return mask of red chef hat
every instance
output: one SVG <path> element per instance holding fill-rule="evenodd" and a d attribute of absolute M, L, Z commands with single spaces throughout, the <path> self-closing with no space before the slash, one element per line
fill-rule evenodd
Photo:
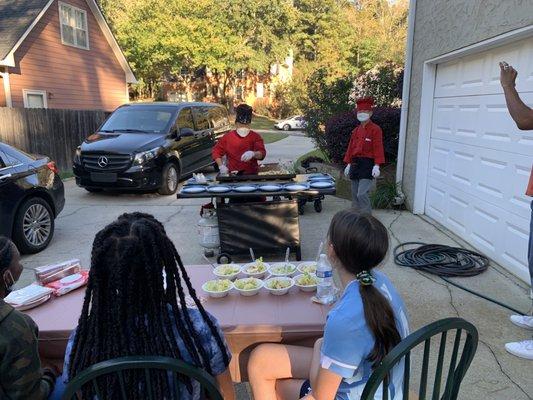
<path fill-rule="evenodd" d="M 361 98 L 356 100 L 357 111 L 372 111 L 372 109 L 374 105 L 374 100 L 371 96 L 366 98 Z"/>

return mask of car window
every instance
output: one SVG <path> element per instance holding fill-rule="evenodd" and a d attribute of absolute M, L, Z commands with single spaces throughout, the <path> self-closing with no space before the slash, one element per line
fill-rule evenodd
<path fill-rule="evenodd" d="M 196 130 L 200 131 L 209 129 L 210 127 L 208 108 L 206 107 L 194 107 L 194 117 L 196 125 Z"/>
<path fill-rule="evenodd" d="M 20 150 L 14 148 L 8 145 L 5 145 L 1 148 L 4 155 L 4 162 L 6 166 L 10 166 L 20 164 L 26 164 L 31 162 L 35 160 L 35 157 L 24 152 Z"/>
<path fill-rule="evenodd" d="M 5 164 L 4 160 L 6 157 L 2 152 L 1 150 L 0 153 L 0 169 L 6 168 L 6 164 Z"/>
<path fill-rule="evenodd" d="M 209 118 L 213 127 L 215 128 L 215 130 L 220 128 L 225 127 L 229 124 L 228 115 L 228 114 L 225 108 L 223 107 L 218 106 L 214 106 L 209 109 Z"/>
<path fill-rule="evenodd" d="M 178 117 L 177 122 L 178 128 L 189 128 L 194 130 L 194 123 L 192 115 L 192 112 L 190 108 L 186 108 L 182 110 L 181 110 Z"/>
<path fill-rule="evenodd" d="M 115 132 L 126 131 L 154 133 L 164 132 L 170 123 L 174 113 L 172 109 L 168 108 L 142 107 L 128 106 L 117 109 L 107 120 L 100 129 L 100 131 L 108 131 Z"/>

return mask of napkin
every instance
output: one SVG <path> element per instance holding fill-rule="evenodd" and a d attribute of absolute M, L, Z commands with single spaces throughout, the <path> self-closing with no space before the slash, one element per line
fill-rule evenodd
<path fill-rule="evenodd" d="M 35 284 L 32 284 L 21 289 L 11 292 L 4 300 L 9 304 L 15 307 L 19 307 L 36 301 L 44 297 L 53 292 L 53 290 L 49 288 L 40 286 Z"/>

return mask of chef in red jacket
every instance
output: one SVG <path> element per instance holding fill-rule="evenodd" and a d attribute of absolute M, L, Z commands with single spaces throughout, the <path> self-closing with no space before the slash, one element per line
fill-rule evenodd
<path fill-rule="evenodd" d="M 369 194 L 373 179 L 379 177 L 380 173 L 380 165 L 385 162 L 383 144 L 383 136 L 381 128 L 376 124 L 370 120 L 374 103 L 373 98 L 363 98 L 357 100 L 357 119 L 361 122 L 352 133 L 348 148 L 343 161 L 347 164 L 344 174 L 351 179 L 352 199 L 352 206 L 365 213 L 371 213 L 371 206 Z"/>
<path fill-rule="evenodd" d="M 245 104 L 241 104 L 236 109 L 236 129 L 229 132 L 220 139 L 213 149 L 212 153 L 212 157 L 218 165 L 222 175 L 226 175 L 230 172 L 239 172 L 245 174 L 257 174 L 259 169 L 258 160 L 263 160 L 266 155 L 266 151 L 263 139 L 259 134 L 250 130 L 253 108 Z M 226 166 L 224 163 L 222 157 L 226 155 Z"/>

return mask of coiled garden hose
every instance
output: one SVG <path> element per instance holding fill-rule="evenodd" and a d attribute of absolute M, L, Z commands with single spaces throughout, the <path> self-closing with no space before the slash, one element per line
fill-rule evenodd
<path fill-rule="evenodd" d="M 399 266 L 412 268 L 438 276 L 446 282 L 456 287 L 521 315 L 527 314 L 499 301 L 474 291 L 448 279 L 450 277 L 470 277 L 478 275 L 485 271 L 489 265 L 489 259 L 480 253 L 460 248 L 436 244 L 427 244 L 419 242 L 406 242 L 395 247 L 394 252 L 394 261 Z M 418 246 L 414 248 L 402 250 L 409 246 Z"/>

